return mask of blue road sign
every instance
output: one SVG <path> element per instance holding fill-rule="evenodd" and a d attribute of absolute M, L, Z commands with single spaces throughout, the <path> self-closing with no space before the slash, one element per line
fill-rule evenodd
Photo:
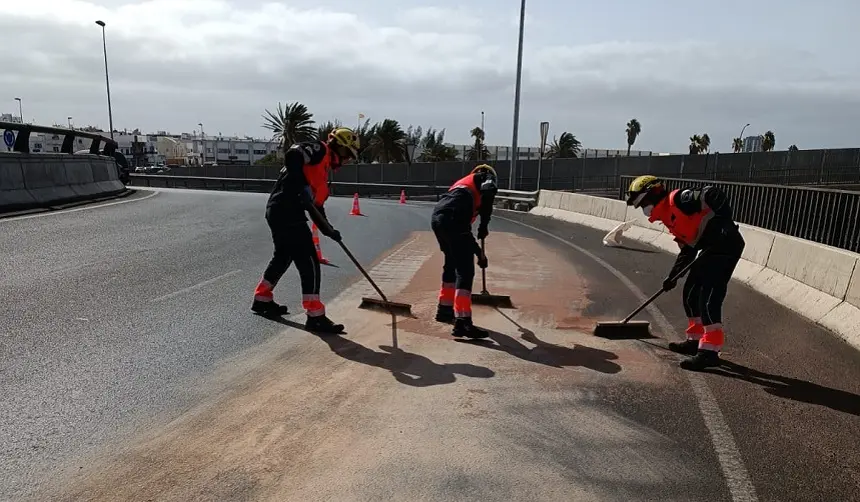
<path fill-rule="evenodd" d="M 15 139 L 15 135 L 13 131 L 9 130 L 5 130 L 3 135 L 4 141 L 7 147 L 10 148 L 14 145 Z"/>

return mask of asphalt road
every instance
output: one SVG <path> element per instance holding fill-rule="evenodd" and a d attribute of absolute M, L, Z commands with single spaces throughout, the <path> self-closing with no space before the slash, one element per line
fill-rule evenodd
<path fill-rule="evenodd" d="M 580 281 L 589 307 L 563 331 L 520 320 L 519 336 L 505 328 L 506 318 L 482 316 L 494 328 L 492 349 L 444 342 L 421 325 L 400 328 L 431 336 L 407 338 L 407 370 L 393 369 L 386 353 L 368 348 L 381 331 L 372 325 L 322 346 L 305 337 L 283 335 L 294 329 L 247 314 L 251 292 L 272 250 L 262 213 L 265 195 L 164 190 L 153 196 L 145 190 L 124 204 L 1 222 L 0 268 L 4 301 L 0 318 L 0 473 L 0 500 L 15 500 L 44 487 L 50 480 L 86 469 L 91 458 L 107 458 L 144 433 L 176 442 L 197 437 L 192 450 L 206 449 L 221 436 L 192 434 L 229 425 L 222 435 L 241 429 L 256 400 L 278 411 L 312 408 L 294 421 L 312 416 L 329 424 L 324 435 L 292 439 L 314 453 L 309 464 L 328 458 L 320 442 L 358 449 L 358 453 L 328 446 L 353 463 L 370 463 L 365 451 L 390 458 L 373 476 L 336 465 L 302 474 L 337 486 L 336 473 L 370 494 L 466 500 L 471 495 L 501 500 L 513 493 L 534 493 L 534 500 L 565 500 L 575 495 L 610 500 L 742 500 L 754 492 L 758 500 L 859 500 L 860 470 L 860 356 L 818 327 L 741 285 L 733 285 L 726 306 L 729 365 L 704 376 L 700 386 L 675 367 L 678 358 L 663 349 L 664 340 L 603 343 L 588 338 L 582 325 L 597 319 L 623 317 L 638 301 L 613 273 L 580 252 L 539 231 L 500 219 L 509 218 L 533 225 L 598 255 L 646 293 L 658 288 L 672 258 L 657 252 L 602 248 L 598 231 L 514 213 L 499 213 L 491 231 L 523 237 L 509 241 L 533 262 L 514 265 L 533 275 L 535 284 L 563 280 L 556 290 L 538 294 L 520 312 L 541 312 L 541 304 L 575 302 Z M 331 199 L 327 212 L 359 259 L 369 264 L 427 226 L 428 206 L 361 201 L 366 218 L 347 216 L 351 199 Z M 323 239 L 323 252 L 340 266 L 324 268 L 323 298 L 344 292 L 358 275 L 335 246 Z M 241 384 L 218 369 L 226 362 L 254 351 L 269 385 Z M 214 476 L 239 491 L 194 493 L 200 500 L 246 499 L 254 484 L 232 471 Z M 662 336 L 679 338 L 686 324 L 675 292 L 656 302 L 676 331 Z M 157 456 L 166 446 L 154 440 L 146 454 L 124 456 L 124 464 L 141 471 L 169 463 Z M 188 431 L 180 418 L 230 391 L 239 396 L 216 407 L 223 415 L 204 416 Z M 410 281 L 417 300 L 436 282 L 436 263 Z M 275 294 L 295 311 L 300 309 L 292 270 Z M 259 398 L 258 387 L 272 393 L 270 381 L 281 382 L 278 394 L 298 397 L 279 406 Z M 457 422 L 445 411 L 453 398 L 468 411 L 466 422 Z M 529 284 L 510 285 L 511 294 L 525 303 Z M 394 436 L 372 436 L 381 416 Z M 188 459 L 183 464 L 189 485 L 199 469 Z M 413 256 L 433 245 L 426 239 L 404 256 Z M 354 326 L 374 319 L 343 313 Z M 252 448 L 248 458 L 265 457 L 268 449 Z M 395 372 L 397 382 L 383 379 L 378 369 Z M 342 437 L 348 428 L 372 438 Z M 344 360 L 329 375 L 330 356 Z M 402 445 L 406 428 L 419 438 Z M 490 250 L 491 268 L 503 252 Z M 424 380 L 421 384 L 403 377 L 403 371 Z M 214 449 L 209 458 L 226 457 Z"/>

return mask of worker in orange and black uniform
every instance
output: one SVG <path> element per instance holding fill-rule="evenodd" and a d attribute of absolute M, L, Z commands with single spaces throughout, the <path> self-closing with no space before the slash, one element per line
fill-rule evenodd
<path fill-rule="evenodd" d="M 332 228 L 325 215 L 324 204 L 329 195 L 328 180 L 328 171 L 338 169 L 344 162 L 358 157 L 359 139 L 353 131 L 347 128 L 336 128 L 328 136 L 327 141 L 313 141 L 294 144 L 286 150 L 283 167 L 268 200 L 266 211 L 266 219 L 271 231 L 274 244 L 274 254 L 254 292 L 253 311 L 260 314 L 277 316 L 288 314 L 288 308 L 274 302 L 273 290 L 292 262 L 296 264 L 300 277 L 302 294 L 302 305 L 308 315 L 305 327 L 308 331 L 322 333 L 341 333 L 345 326 L 332 322 L 326 315 L 325 307 L 320 298 L 320 264 L 305 213 L 307 211 L 322 234 L 338 242 L 341 238 L 340 233 Z"/>
<path fill-rule="evenodd" d="M 722 323 L 722 307 L 733 272 L 745 248 L 745 242 L 733 218 L 731 206 L 725 193 L 716 187 L 708 186 L 698 189 L 680 189 L 669 192 L 658 178 L 648 175 L 635 178 L 628 190 L 627 204 L 641 209 L 651 222 L 663 222 L 681 249 L 668 278 L 663 283 L 664 292 L 675 288 L 678 273 L 695 259 L 683 289 L 683 302 L 688 321 L 685 342 L 671 342 L 668 347 L 673 351 L 691 356 L 681 361 L 681 368 L 699 370 L 720 364 L 719 354 L 724 344 L 725 336 Z"/>
<path fill-rule="evenodd" d="M 438 301 L 436 321 L 454 324 L 452 335 L 456 337 L 487 338 L 488 332 L 475 326 L 472 321 L 471 298 L 475 267 L 475 256 L 480 268 L 486 268 L 489 262 L 472 234 L 472 225 L 480 215 L 477 237 L 483 240 L 488 234 L 488 227 L 495 197 L 498 189 L 496 172 L 491 166 L 483 164 L 474 168 L 471 173 L 453 184 L 436 205 L 431 218 L 431 225 L 444 256 L 442 283 Z"/>

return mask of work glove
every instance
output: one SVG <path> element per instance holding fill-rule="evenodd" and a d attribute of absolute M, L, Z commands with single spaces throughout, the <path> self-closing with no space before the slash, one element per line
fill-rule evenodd
<path fill-rule="evenodd" d="M 479 240 L 484 239 L 488 236 L 488 230 L 487 226 L 483 225 L 480 225 L 477 232 L 477 237 Z"/>
<path fill-rule="evenodd" d="M 478 258 L 477 263 L 480 268 L 485 269 L 488 267 L 488 260 L 485 254 L 482 254 L 478 256 Z"/>
<path fill-rule="evenodd" d="M 342 238 L 342 237 L 339 231 L 333 228 L 330 229 L 330 230 L 326 232 L 326 236 L 335 241 L 336 242 L 341 242 Z"/>
<path fill-rule="evenodd" d="M 677 284 L 677 280 L 673 278 L 666 278 L 663 282 L 663 291 L 666 292 L 670 291 L 675 288 Z"/>

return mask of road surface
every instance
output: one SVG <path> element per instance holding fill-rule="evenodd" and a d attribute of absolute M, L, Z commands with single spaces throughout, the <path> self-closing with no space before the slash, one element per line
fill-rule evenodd
<path fill-rule="evenodd" d="M 487 344 L 452 341 L 446 327 L 431 322 L 441 262 L 428 226 L 428 206 L 362 200 L 363 217 L 348 217 L 351 199 L 331 199 L 327 212 L 359 259 L 369 264 L 389 295 L 413 304 L 416 319 L 399 319 L 354 308 L 370 289 L 332 243 L 323 238 L 323 251 L 338 267 L 324 267 L 323 295 L 333 319 L 347 324 L 347 336 L 319 338 L 300 330 L 301 314 L 276 323 L 248 313 L 251 292 L 272 250 L 262 213 L 265 195 L 167 190 L 143 191 L 123 204 L 0 222 L 4 304 L 0 325 L 0 381 L 5 395 L 0 408 L 0 500 L 847 500 L 860 500 L 856 488 L 860 483 L 860 356 L 834 337 L 741 285 L 733 285 L 727 302 L 728 366 L 705 375 L 682 372 L 662 339 L 678 339 L 686 324 L 675 292 L 657 301 L 658 311 L 648 315 L 660 340 L 605 341 L 589 334 L 596 320 L 622 318 L 644 293 L 657 289 L 672 257 L 645 250 L 602 248 L 598 231 L 514 213 L 497 213 L 488 242 L 490 291 L 513 296 L 517 310 L 475 309 L 476 320 L 493 332 Z M 294 270 L 275 293 L 298 313 Z"/>

